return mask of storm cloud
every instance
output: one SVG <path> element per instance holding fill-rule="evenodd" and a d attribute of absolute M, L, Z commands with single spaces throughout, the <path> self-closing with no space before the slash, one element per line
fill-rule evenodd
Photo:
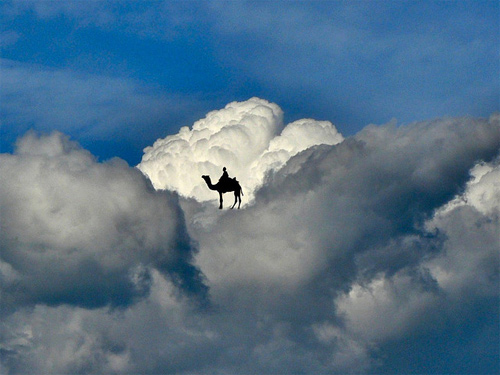
<path fill-rule="evenodd" d="M 20 140 L 15 154 L 2 154 L 2 231 L 1 274 L 3 299 L 7 301 L 2 328 L 2 369 L 7 373 L 47 372 L 60 373 L 281 373 L 416 372 L 424 363 L 428 372 L 471 373 L 495 372 L 500 361 L 494 342 L 499 340 L 498 311 L 500 200 L 500 118 L 449 118 L 398 126 L 394 123 L 368 126 L 354 136 L 343 139 L 331 124 L 308 119 L 284 126 L 280 106 L 257 98 L 244 102 L 236 102 L 146 149 L 140 168 L 152 181 L 118 159 L 99 164 L 89 153 L 59 133 L 41 137 L 29 134 Z M 213 192 L 199 182 L 202 168 L 218 174 L 224 164 L 238 177 L 254 198 L 240 210 L 218 210 L 210 201 Z M 243 140 L 259 147 L 246 151 Z M 191 303 L 202 298 L 210 301 L 202 305 Z"/>

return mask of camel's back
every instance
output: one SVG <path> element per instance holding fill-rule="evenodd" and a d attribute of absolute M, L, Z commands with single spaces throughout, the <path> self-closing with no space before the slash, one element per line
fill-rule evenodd
<path fill-rule="evenodd" d="M 227 179 L 221 188 L 222 188 L 222 192 L 226 192 L 239 191 L 241 190 L 241 187 L 239 183 L 236 179 L 237 178 L 231 178 Z"/>

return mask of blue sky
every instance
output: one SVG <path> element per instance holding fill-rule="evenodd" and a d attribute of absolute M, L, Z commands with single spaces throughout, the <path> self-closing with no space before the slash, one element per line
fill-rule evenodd
<path fill-rule="evenodd" d="M 382 124 L 395 119 L 401 124 L 447 116 L 488 116 L 499 109 L 499 4 L 495 1 L 437 2 L 433 1 L 275 2 L 228 2 L 90 1 L 6 1 L 1 4 L 2 30 L 2 150 L 11 151 L 14 140 L 30 128 L 43 131 L 57 129 L 69 134 L 102 159 L 118 156 L 133 164 L 140 162 L 142 150 L 156 139 L 176 132 L 182 126 L 189 126 L 210 110 L 221 108 L 229 102 L 257 96 L 277 103 L 284 109 L 286 122 L 305 117 L 332 121 L 343 135 L 353 135 L 369 123 Z"/>

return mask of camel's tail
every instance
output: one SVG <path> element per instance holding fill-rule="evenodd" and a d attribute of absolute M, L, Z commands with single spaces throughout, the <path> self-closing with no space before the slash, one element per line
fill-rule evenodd
<path fill-rule="evenodd" d="M 240 188 L 241 194 L 243 196 L 244 196 L 242 188 Z"/>

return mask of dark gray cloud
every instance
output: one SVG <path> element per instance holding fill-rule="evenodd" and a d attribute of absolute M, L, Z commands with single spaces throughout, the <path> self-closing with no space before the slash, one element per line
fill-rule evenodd
<path fill-rule="evenodd" d="M 212 296 L 238 316 L 247 316 L 248 330 L 255 333 L 246 351 L 255 354 L 256 348 L 273 347 L 277 352 L 261 352 L 251 370 L 271 373 L 288 364 L 287 372 L 365 370 L 388 357 L 394 362 L 390 352 L 378 352 L 380 347 L 392 340 L 411 346 L 408 337 L 418 332 L 452 334 L 466 320 L 461 315 L 476 321 L 474 309 L 464 311 L 460 306 L 493 300 L 497 295 L 498 266 L 494 249 L 498 249 L 498 192 L 491 201 L 494 212 L 477 213 L 459 220 L 477 222 L 481 216 L 485 224 L 476 228 L 479 233 L 469 237 L 470 229 L 454 231 L 443 223 L 429 227 L 437 210 L 465 190 L 470 170 L 479 160 L 491 161 L 498 153 L 500 144 L 499 119 L 496 115 L 488 119 L 450 119 L 418 123 L 398 129 L 392 124 L 381 127 L 368 127 L 354 137 L 334 146 L 318 146 L 292 158 L 283 169 L 270 176 L 262 189 L 257 192 L 255 204 L 241 213 L 227 213 L 214 224 L 202 216 L 193 216 L 194 234 L 200 244 L 198 263 L 210 281 Z M 484 283 L 466 282 L 472 294 L 453 293 L 454 284 L 447 284 L 435 264 L 450 262 L 453 253 L 466 257 L 471 250 L 481 266 L 466 270 L 470 262 L 462 258 L 451 267 L 458 278 L 479 274 Z M 446 367 L 452 371 L 483 371 L 498 363 L 498 356 L 489 350 L 490 359 L 483 367 L 458 357 Z M 497 305 L 488 302 L 485 307 L 491 314 L 497 310 Z M 490 183 L 482 182 L 490 193 L 499 190 Z M 443 215 L 448 221 L 458 213 L 454 211 Z M 274 329 L 280 333 L 271 338 L 268 332 Z M 448 323 L 455 327 L 451 331 L 444 328 Z M 252 325 L 249 321 L 267 322 Z"/>
<path fill-rule="evenodd" d="M 487 119 L 459 118 L 417 123 L 400 128 L 392 124 L 370 127 L 336 145 L 314 146 L 292 157 L 283 168 L 268 175 L 254 202 L 239 210 L 218 211 L 212 203 L 180 198 L 181 216 L 174 196 L 141 188 L 146 183 L 139 173 L 115 162 L 97 164 L 88 153 L 67 142 L 59 135 L 40 139 L 29 136 L 22 141 L 16 155 L 3 155 L 7 166 L 23 167 L 20 177 L 38 175 L 38 186 L 5 184 L 8 197 L 1 209 L 18 220 L 6 227 L 5 233 L 22 233 L 29 244 L 48 243 L 69 249 L 65 255 L 79 265 L 81 256 L 97 259 L 92 246 L 107 241 L 104 232 L 120 243 L 110 244 L 98 259 L 101 269 L 111 264 L 134 270 L 135 279 L 147 284 L 147 293 L 118 310 L 83 305 L 35 303 L 29 309 L 16 299 L 2 326 L 2 365 L 5 372 L 114 373 L 284 373 L 420 372 L 493 373 L 500 362 L 496 348 L 489 343 L 498 339 L 498 309 L 500 201 L 499 178 L 500 122 L 497 114 Z M 198 247 L 193 263 L 201 270 L 210 289 L 210 310 L 193 309 L 188 293 L 179 294 L 170 272 L 151 265 L 147 277 L 131 264 L 158 264 L 157 252 L 147 245 L 157 237 L 171 244 L 170 248 L 193 241 Z M 79 236 L 71 225 L 59 225 L 58 215 L 69 209 L 75 212 L 63 216 L 77 221 L 89 209 L 105 211 L 96 216 L 114 224 L 106 232 L 85 224 Z M 2 248 L 2 277 L 8 293 L 16 278 L 35 266 L 17 261 Z M 79 189 L 80 204 L 54 206 L 70 198 L 56 188 L 54 196 L 44 186 L 53 180 L 65 187 L 77 175 L 84 185 Z M 151 233 L 151 241 L 140 241 L 141 255 L 135 254 L 136 233 Z M 165 217 L 187 220 L 187 235 L 182 228 L 165 222 Z M 82 254 L 69 252 L 71 240 L 84 243 Z M 120 207 L 125 207 L 126 222 L 136 222 L 119 229 Z M 28 219 L 35 223 L 35 213 L 39 224 L 28 230 L 20 230 Z M 32 264 L 46 265 L 50 258 L 37 257 Z M 66 232 L 54 234 L 49 228 L 66 228 Z M 17 216 L 3 208 L 21 208 Z M 75 279 L 89 277 L 83 268 Z M 43 289 L 32 290 L 33 301 Z M 109 284 L 110 289 L 119 290 L 118 284 Z M 106 286 L 107 279 L 95 281 Z"/>
<path fill-rule="evenodd" d="M 6 312 L 23 305 L 46 304 L 50 305 L 69 304 L 91 308 L 107 305 L 128 305 L 137 297 L 146 296 L 150 288 L 152 267 L 163 272 L 184 290 L 194 294 L 206 292 L 199 272 L 191 263 L 194 249 L 184 227 L 183 217 L 175 195 L 167 192 L 156 192 L 139 171 L 131 168 L 122 160 L 114 159 L 106 163 L 97 163 L 92 155 L 60 133 L 39 137 L 32 132 L 19 140 L 15 154 L 2 154 L 0 167 L 2 176 L 1 199 L 1 248 L 3 307 Z"/>

